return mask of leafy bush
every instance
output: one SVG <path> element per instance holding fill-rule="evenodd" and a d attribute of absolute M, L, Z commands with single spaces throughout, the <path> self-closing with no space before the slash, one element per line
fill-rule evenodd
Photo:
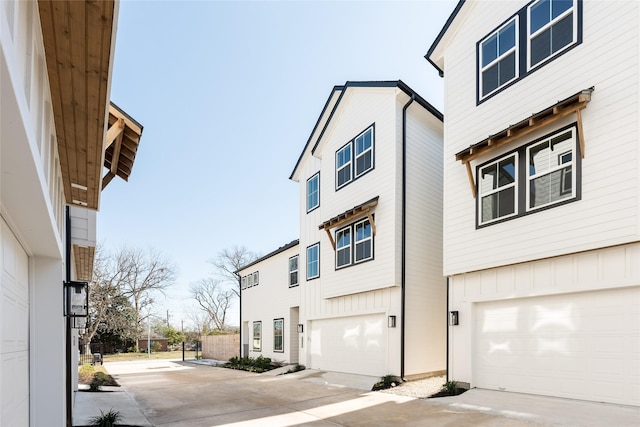
<path fill-rule="evenodd" d="M 372 390 L 373 391 L 391 388 L 396 386 L 402 383 L 402 379 L 396 376 L 392 375 L 387 375 L 382 377 L 381 377 L 380 381 L 377 382 L 373 385 Z"/>
<path fill-rule="evenodd" d="M 90 426 L 95 427 L 113 427 L 119 422 L 123 420 L 123 418 L 119 411 L 115 411 L 111 409 L 105 413 L 100 409 L 101 415 L 93 417 L 89 420 Z"/>
<path fill-rule="evenodd" d="M 153 341 L 151 344 L 151 352 L 158 352 L 162 349 L 162 345 L 158 342 L 157 341 Z"/>
<path fill-rule="evenodd" d="M 266 357 L 260 356 L 256 359 L 246 356 L 241 358 L 235 357 L 230 358 L 228 362 L 222 366 L 232 369 L 245 370 L 251 372 L 261 373 L 270 370 L 274 368 L 271 359 Z"/>
<path fill-rule="evenodd" d="M 458 383 L 455 381 L 448 381 L 444 384 L 443 385 L 443 390 L 448 393 L 453 394 L 451 395 L 455 394 L 458 387 Z"/>
<path fill-rule="evenodd" d="M 288 370 L 287 373 L 292 373 L 301 371 L 306 369 L 307 368 L 303 365 L 297 364 L 296 365 Z"/>

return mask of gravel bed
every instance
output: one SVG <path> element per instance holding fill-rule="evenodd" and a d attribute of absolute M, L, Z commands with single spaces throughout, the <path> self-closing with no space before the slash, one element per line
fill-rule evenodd
<path fill-rule="evenodd" d="M 405 382 L 395 387 L 378 391 L 382 393 L 387 393 L 418 398 L 426 398 L 442 390 L 443 385 L 446 381 L 446 376 L 438 376 L 429 378 Z"/>

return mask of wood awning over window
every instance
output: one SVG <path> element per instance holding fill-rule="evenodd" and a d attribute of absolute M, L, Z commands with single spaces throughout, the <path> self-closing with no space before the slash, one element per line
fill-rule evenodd
<path fill-rule="evenodd" d="M 330 230 L 336 228 L 351 222 L 358 217 L 367 215 L 371 225 L 373 234 L 375 237 L 376 229 L 371 210 L 378 204 L 379 195 L 342 213 L 324 222 L 318 226 L 319 230 L 325 230 L 328 236 L 334 250 L 336 249 L 336 245 Z"/>
<path fill-rule="evenodd" d="M 105 140 L 105 153 L 104 166 L 107 170 L 107 174 L 103 177 L 102 188 L 103 190 L 115 176 L 118 176 L 127 182 L 133 166 L 143 127 L 113 103 L 110 103 L 109 111 L 108 128 Z"/>
<path fill-rule="evenodd" d="M 476 197 L 476 188 L 470 164 L 471 161 L 541 128 L 548 126 L 561 119 L 575 113 L 578 127 L 578 138 L 582 159 L 585 154 L 583 130 L 582 125 L 581 110 L 585 108 L 590 100 L 594 87 L 581 91 L 499 132 L 483 140 L 456 154 L 456 159 L 462 162 L 466 167 L 469 180 L 474 198 Z"/>

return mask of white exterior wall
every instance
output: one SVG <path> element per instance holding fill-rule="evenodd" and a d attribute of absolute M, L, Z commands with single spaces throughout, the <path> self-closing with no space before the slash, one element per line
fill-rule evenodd
<path fill-rule="evenodd" d="M 300 359 L 312 368 L 373 375 L 401 374 L 401 360 L 402 296 L 401 292 L 402 198 L 402 109 L 411 99 L 397 88 L 363 87 L 348 87 L 313 156 L 304 157 L 298 172 L 300 187 L 300 263 L 302 283 L 302 299 L 300 318 L 305 328 L 304 343 L 300 350 Z M 407 139 L 408 174 L 407 197 L 407 296 L 405 350 L 405 375 L 416 375 L 443 370 L 445 366 L 446 330 L 445 318 L 446 285 L 442 275 L 441 246 L 442 123 L 415 102 L 408 110 Z M 317 229 L 321 223 L 375 197 L 380 197 L 373 211 L 376 229 L 373 260 L 335 270 L 335 252 L 325 231 Z M 335 152 L 374 123 L 374 169 L 336 191 Z M 320 277 L 306 282 L 306 248 L 320 241 Z M 306 213 L 306 181 L 320 171 L 320 207 Z M 387 328 L 387 318 L 396 315 L 397 328 Z M 317 134 L 311 139 L 311 147 L 317 142 Z M 336 227 L 330 232 L 335 237 Z M 363 217 L 354 217 L 354 223 Z"/>
<path fill-rule="evenodd" d="M 443 138 L 442 133 L 443 123 L 414 102 L 407 111 L 407 140 L 406 191 L 407 195 L 406 210 L 406 251 L 405 376 L 417 375 L 444 370 L 446 366 L 446 331 L 447 325 L 446 302 L 446 280 L 442 274 L 442 197 L 443 175 L 442 162 Z M 402 105 L 398 106 L 401 115 Z"/>
<path fill-rule="evenodd" d="M 585 1 L 583 5 L 583 43 L 579 45 L 478 106 L 475 102 L 476 84 L 476 43 L 528 2 L 506 2 L 499 7 L 490 2 L 478 2 L 465 6 L 467 19 L 457 26 L 455 38 L 446 51 L 445 90 L 446 104 L 445 193 L 444 251 L 445 274 L 449 275 L 635 241 L 640 238 L 639 191 L 638 98 L 639 51 L 638 38 L 638 2 L 614 2 Z M 476 201 L 472 196 L 464 165 L 455 160 L 455 153 L 565 98 L 591 86 L 595 86 L 591 101 L 582 113 L 585 139 L 585 157 L 582 162 L 582 200 L 480 229 L 475 229 Z M 504 148 L 503 152 L 560 128 L 559 124 L 544 129 Z M 471 162 L 474 173 L 477 165 L 498 156 L 499 150 Z M 575 121 L 571 116 L 564 123 Z"/>
<path fill-rule="evenodd" d="M 242 308 L 241 343 L 249 343 L 249 356 L 255 358 L 259 356 L 268 357 L 275 361 L 292 363 L 292 354 L 295 358 L 298 348 L 291 348 L 292 341 L 297 343 L 297 319 L 291 319 L 291 307 L 300 307 L 300 285 L 289 288 L 289 258 L 298 254 L 300 246 L 296 245 L 238 272 L 242 276 L 259 271 L 259 285 L 242 290 Z M 283 352 L 274 352 L 274 344 L 273 323 L 274 319 L 284 319 Z M 255 321 L 262 321 L 262 340 L 261 351 L 254 351 L 252 346 L 253 334 L 253 325 Z M 248 329 L 243 326 L 248 325 Z"/>
<path fill-rule="evenodd" d="M 62 285 L 64 278 L 64 198 L 51 101 L 37 3 L 33 1 L 5 1 L 0 3 L 0 151 L 0 204 L 2 253 L 0 268 L 3 273 L 0 285 L 2 314 L 0 328 L 0 384 L 0 425 L 63 425 L 65 421 L 65 335 L 62 300 Z"/>

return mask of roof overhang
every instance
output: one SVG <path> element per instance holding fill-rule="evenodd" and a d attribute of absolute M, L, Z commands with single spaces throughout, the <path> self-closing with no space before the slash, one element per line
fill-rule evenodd
<path fill-rule="evenodd" d="M 102 183 L 102 169 L 104 162 L 103 142 L 105 137 L 114 49 L 118 3 L 112 0 L 94 1 L 42 1 L 38 2 L 58 148 L 66 203 L 97 210 Z"/>
<path fill-rule="evenodd" d="M 108 170 L 102 180 L 102 188 L 103 190 L 116 175 L 126 181 L 128 181 L 134 162 L 143 128 L 143 126 L 137 122 L 112 102 L 109 107 L 108 129 L 105 140 L 105 150 L 104 167 Z"/>
<path fill-rule="evenodd" d="M 324 222 L 318 226 L 319 230 L 325 230 L 335 251 L 336 245 L 330 230 L 341 226 L 350 222 L 359 217 L 368 216 L 372 229 L 373 235 L 375 235 L 376 229 L 372 214 L 372 210 L 378 203 L 379 196 L 376 197 L 345 211 L 334 217 Z"/>
<path fill-rule="evenodd" d="M 455 33 L 454 22 L 459 15 L 462 8 L 467 2 L 464 0 L 459 0 L 443 27 L 430 47 L 424 58 L 437 69 L 442 78 L 444 75 L 444 47 L 450 40 L 452 33 Z"/>
<path fill-rule="evenodd" d="M 595 88 L 593 87 L 581 91 L 514 124 L 459 152 L 454 156 L 466 166 L 468 175 L 474 198 L 476 196 L 475 184 L 471 170 L 470 161 L 476 159 L 525 136 L 537 130 L 550 125 L 572 114 L 576 114 L 578 129 L 578 139 L 580 146 L 581 155 L 584 159 L 585 151 L 581 112 L 587 105 Z"/>

